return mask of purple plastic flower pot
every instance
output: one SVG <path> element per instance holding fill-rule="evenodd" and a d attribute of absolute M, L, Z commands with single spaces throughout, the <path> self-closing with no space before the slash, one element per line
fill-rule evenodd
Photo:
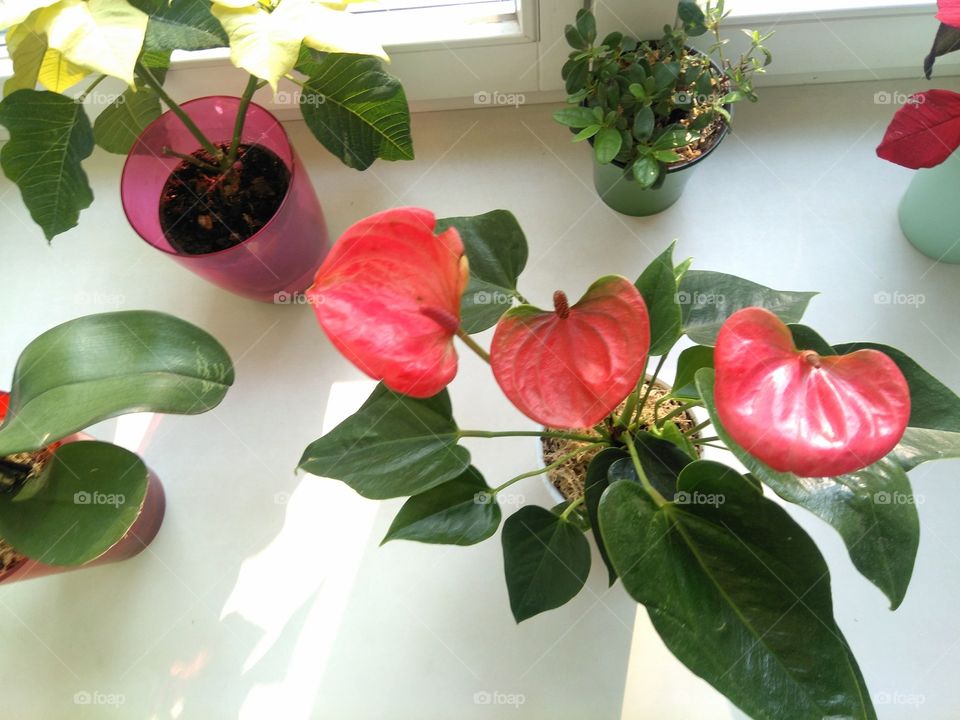
<path fill-rule="evenodd" d="M 274 302 L 276 297 L 302 292 L 312 283 L 315 273 L 329 250 L 328 232 L 321 208 L 308 175 L 279 121 L 265 109 L 252 103 L 248 109 L 241 141 L 246 144 L 257 144 L 274 152 L 289 169 L 290 181 L 286 195 L 273 217 L 255 234 L 232 248 L 203 255 L 184 254 L 172 246 L 161 228 L 160 201 L 163 190 L 171 174 L 181 162 L 179 158 L 164 154 L 165 147 L 187 155 L 199 150 L 199 143 L 177 116 L 168 111 L 145 129 L 128 155 L 121 178 L 121 194 L 124 210 L 132 227 L 147 242 L 196 274 L 231 292 L 260 301 Z M 240 100 L 234 97 L 212 96 L 186 102 L 181 107 L 213 144 L 230 142 Z"/>

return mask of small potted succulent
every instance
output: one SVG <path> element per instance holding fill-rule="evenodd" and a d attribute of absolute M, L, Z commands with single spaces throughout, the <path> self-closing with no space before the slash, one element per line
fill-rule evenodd
<path fill-rule="evenodd" d="M 544 437 L 577 443 L 571 454 L 594 453 L 583 472 L 583 493 L 558 508 L 524 506 L 504 521 L 501 536 L 509 606 L 518 622 L 567 603 L 583 588 L 591 566 L 590 534 L 610 577 L 646 608 L 656 631 L 676 657 L 754 718 L 877 718 L 861 672 L 834 616 L 828 568 L 815 543 L 781 506 L 764 496 L 764 487 L 813 513 L 839 531 L 855 567 L 898 607 L 907 592 L 918 547 L 919 521 L 907 472 L 923 462 L 960 455 L 960 399 L 900 350 L 873 343 L 831 344 L 799 321 L 814 293 L 777 291 L 724 273 L 693 270 L 666 249 L 634 282 L 617 274 L 601 278 L 574 304 L 559 290 L 547 310 L 526 301 L 516 285 L 528 257 L 524 235 L 511 214 L 501 210 L 481 216 L 438 220 L 426 210 L 407 208 L 380 213 L 349 229 L 331 251 L 307 295 L 328 338 L 355 366 L 381 382 L 359 411 L 306 448 L 299 466 L 310 473 L 342 481 L 369 499 L 408 497 L 384 539 L 471 546 L 494 535 L 502 523 L 501 496 L 514 485 L 560 464 L 487 483 L 460 442 L 464 438 Z M 510 401 L 537 425 L 528 429 L 465 430 L 455 421 L 447 386 L 457 373 L 456 337 L 491 365 L 493 378 Z M 668 355 L 682 346 L 672 390 L 654 398 L 644 387 L 654 385 Z M 746 467 L 747 474 L 698 453 L 728 451 Z M 677 427 L 671 419 L 695 410 L 706 415 L 696 426 Z M 489 352 L 472 335 L 495 326 Z"/>
<path fill-rule="evenodd" d="M 764 44 L 770 36 L 747 30 L 751 48 L 735 61 L 726 56 L 720 30 L 725 15 L 724 0 L 708 0 L 703 8 L 696 0 L 680 0 L 675 26 L 665 27 L 662 39 L 641 41 L 614 31 L 597 44 L 596 20 L 589 9 L 579 10 L 575 24 L 566 27 L 566 38 L 573 50 L 562 71 L 570 106 L 554 113 L 555 120 L 575 131 L 574 142 L 590 141 L 593 150 L 595 186 L 602 200 L 613 209 L 626 215 L 643 216 L 659 213 L 674 204 L 681 195 L 694 167 L 717 148 L 729 129 L 733 104 L 744 100 L 757 101 L 752 81 L 773 59 Z M 706 53 L 693 49 L 687 41 L 710 33 L 714 41 Z"/>
<path fill-rule="evenodd" d="M 2 4 L 0 30 L 8 29 L 7 42 L 16 73 L 4 86 L 0 122 L 11 135 L 0 156 L 3 173 L 19 186 L 24 202 L 48 239 L 73 227 L 94 197 L 81 163 L 98 147 L 127 157 L 121 183 L 121 199 L 130 224 L 144 240 L 179 263 L 221 287 L 258 300 L 273 301 L 276 294 L 304 291 L 324 256 L 328 245 L 324 218 L 310 179 L 280 123 L 265 109 L 251 102 L 257 90 L 268 84 L 275 92 L 282 78 L 298 85 L 302 117 L 316 138 L 347 165 L 363 171 L 377 159 L 413 159 L 408 106 L 400 81 L 383 71 L 384 51 L 367 33 L 362 18 L 342 11 L 345 3 L 304 0 L 106 0 L 97 2 L 39 0 Z M 178 104 L 164 88 L 172 52 L 206 50 L 229 47 L 232 63 L 249 75 L 242 97 L 209 96 Z M 118 78 L 126 86 L 91 124 L 85 108 L 104 99 L 95 90 L 105 78 Z M 70 90 L 86 81 L 82 91 Z"/>
<path fill-rule="evenodd" d="M 960 211 L 954 197 L 960 183 L 960 157 L 956 152 L 960 145 L 960 94 L 942 89 L 933 89 L 910 96 L 894 117 L 877 152 L 879 157 L 907 168 L 918 170 L 900 204 L 899 219 L 902 230 L 912 245 L 925 255 L 940 262 L 960 263 Z M 941 22 L 933 47 L 923 64 L 926 77 L 931 78 L 936 58 L 960 49 L 960 0 L 939 0 L 938 18 Z"/>
<path fill-rule="evenodd" d="M 211 335 L 185 321 L 157 312 L 130 311 L 87 316 L 57 326 L 36 338 L 24 350 L 17 363 L 10 392 L 0 395 L 0 583 L 9 583 L 80 567 L 122 560 L 137 554 L 153 540 L 163 519 L 165 502 L 162 484 L 137 455 L 119 446 L 95 440 L 79 431 L 97 422 L 129 412 L 199 414 L 217 406 L 234 380 L 231 357 Z"/>

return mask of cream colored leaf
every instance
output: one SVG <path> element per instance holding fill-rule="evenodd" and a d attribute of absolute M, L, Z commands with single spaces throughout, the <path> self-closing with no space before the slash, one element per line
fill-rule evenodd
<path fill-rule="evenodd" d="M 14 73 L 4 84 L 3 93 L 5 97 L 19 89 L 32 89 L 36 86 L 42 63 L 47 49 L 46 37 L 34 31 L 31 20 L 9 28 L 6 38 L 8 49 L 14 68 Z"/>
<path fill-rule="evenodd" d="M 58 0 L 0 0 L 0 31 L 23 22 L 32 13 L 36 10 L 42 8 L 55 4 Z"/>
<path fill-rule="evenodd" d="M 79 82 L 89 74 L 89 70 L 72 63 L 65 58 L 60 51 L 50 48 L 44 54 L 39 72 L 39 82 L 50 91 L 61 93 Z"/>
<path fill-rule="evenodd" d="M 305 29 L 288 23 L 284 16 L 277 17 L 280 11 L 268 12 L 258 7 L 234 9 L 215 4 L 211 10 L 221 23 L 230 40 L 231 60 L 236 66 L 268 82 L 275 91 L 280 78 L 291 71 L 297 60 Z"/>
<path fill-rule="evenodd" d="M 227 8 L 236 9 L 258 6 L 261 5 L 260 0 L 212 0 L 214 6 L 219 6 Z"/>
<path fill-rule="evenodd" d="M 49 47 L 60 51 L 69 62 L 82 67 L 124 80 L 130 86 L 134 85 L 133 71 L 135 63 L 141 51 L 148 19 L 146 14 L 130 5 L 126 0 L 61 0 L 56 15 L 50 19 L 46 29 Z"/>
<path fill-rule="evenodd" d="M 293 2 L 303 3 L 310 6 L 308 30 L 304 37 L 304 42 L 310 47 L 319 51 L 371 55 L 390 61 L 379 42 L 370 36 L 369 27 L 362 18 L 349 13 L 333 10 L 308 0 L 283 0 L 280 11 L 286 3 Z"/>

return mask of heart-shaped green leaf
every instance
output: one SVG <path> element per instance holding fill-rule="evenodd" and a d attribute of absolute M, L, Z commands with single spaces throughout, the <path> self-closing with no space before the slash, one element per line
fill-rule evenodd
<path fill-rule="evenodd" d="M 501 510 L 491 489 L 477 470 L 471 466 L 460 476 L 409 499 L 398 513 L 381 544 L 394 540 L 407 540 L 425 543 L 465 546 L 476 544 L 489 538 L 496 532 L 501 520 Z"/>
<path fill-rule="evenodd" d="M 862 675 L 833 617 L 828 568 L 815 544 L 788 514 L 731 469 L 717 463 L 698 461 L 683 469 L 677 488 L 686 503 L 658 506 L 640 485 L 625 480 L 611 485 L 600 502 L 601 533 L 627 592 L 646 607 L 651 621 L 669 649 L 684 664 L 757 720 L 808 720 L 815 718 L 876 719 Z"/>
<path fill-rule="evenodd" d="M 750 307 L 760 307 L 771 311 L 786 323 L 798 323 L 815 293 L 777 291 L 738 277 L 716 272 L 691 270 L 685 274 L 679 285 L 679 295 L 685 332 L 693 341 L 702 345 L 714 346 L 720 329 L 726 320 L 737 311 Z"/>
<path fill-rule="evenodd" d="M 669 500 L 673 498 L 676 492 L 678 478 L 683 469 L 692 462 L 691 457 L 673 443 L 646 432 L 640 432 L 635 434 L 635 446 L 641 466 L 652 485 L 661 495 Z M 640 481 L 632 461 L 628 458 L 612 465 L 608 473 L 608 480 L 611 485 L 620 480 L 628 480 L 640 485 Z"/>
<path fill-rule="evenodd" d="M 460 476 L 470 466 L 470 453 L 458 445 L 459 431 L 453 417 L 449 396 L 446 390 L 429 399 L 416 399 L 395 393 L 381 383 L 358 411 L 323 437 L 309 445 L 301 458 L 299 467 L 312 474 L 343 481 L 361 495 L 375 500 L 417 495 Z"/>
<path fill-rule="evenodd" d="M 618 448 L 608 448 L 597 454 L 591 461 L 588 467 L 585 482 L 585 502 L 591 526 L 594 530 L 594 538 L 601 556 L 608 570 L 609 582 L 611 587 L 617 578 L 617 573 L 609 559 L 602 537 L 599 531 L 599 520 L 598 516 L 599 504 L 603 494 L 609 485 L 608 474 L 611 467 L 620 460 L 629 459 L 629 455 L 624 451 Z"/>
<path fill-rule="evenodd" d="M 146 494 L 148 472 L 140 457 L 113 444 L 91 441 L 82 441 L 63 445 L 57 449 L 39 477 L 17 495 L 0 494 L 0 536 L 27 557 L 50 565 L 73 566 L 90 562 L 106 552 L 123 537 L 138 517 Z"/>
<path fill-rule="evenodd" d="M 541 507 L 526 506 L 505 520 L 502 536 L 505 574 L 512 612 L 517 623 L 541 613 L 561 606 L 576 596 L 583 587 L 590 570 L 591 556 L 589 544 L 583 532 L 575 523 L 565 520 Z"/>
<path fill-rule="evenodd" d="M 148 311 L 128 311 L 87 316 L 62 324 L 39 336 L 25 348 L 16 365 L 12 385 L 9 412 L 0 430 L 0 457 L 14 452 L 36 450 L 100 421 L 129 412 L 153 412 L 197 415 L 218 405 L 235 378 L 230 357 L 218 341 L 204 331 L 187 322 L 165 314 Z"/>
<path fill-rule="evenodd" d="M 676 397 L 691 400 L 699 400 L 699 392 L 696 386 L 695 377 L 697 372 L 704 368 L 714 368 L 713 347 L 696 345 L 681 352 L 677 362 L 677 372 L 672 393 Z"/>
<path fill-rule="evenodd" d="M 513 214 L 505 210 L 495 210 L 486 214 L 470 217 L 456 217 L 437 220 L 436 232 L 440 233 L 453 226 L 459 231 L 469 263 L 470 283 L 461 300 L 461 325 L 466 332 L 473 334 L 492 328 L 504 313 L 511 307 L 516 296 L 518 278 L 526 266 L 528 251 L 525 235 Z"/>
<path fill-rule="evenodd" d="M 637 281 L 636 286 L 643 296 L 650 316 L 651 356 L 660 356 L 669 352 L 681 336 L 683 331 L 681 310 L 677 298 L 678 288 L 674 270 L 672 254 L 675 246 L 675 241 L 646 268 Z"/>
<path fill-rule="evenodd" d="M 390 161 L 414 159 L 409 110 L 404 90 L 399 80 L 385 72 L 379 59 L 374 56 L 310 52 L 306 57 L 302 54 L 297 69 L 308 76 L 300 101 L 301 112 L 307 125 L 317 140 L 349 167 L 364 171 L 379 158 Z"/>
<path fill-rule="evenodd" d="M 715 431 L 722 441 L 754 475 L 784 499 L 807 509 L 835 528 L 844 540 L 853 563 L 861 573 L 887 595 L 894 610 L 902 603 L 911 578 L 919 542 L 919 521 L 909 480 L 901 467 L 889 457 L 857 472 L 830 478 L 799 478 L 793 474 L 777 472 L 747 452 L 733 440 L 720 422 L 714 401 L 714 379 L 712 370 L 706 369 L 697 373 L 697 384 Z"/>
<path fill-rule="evenodd" d="M 10 138 L 0 151 L 0 165 L 8 178 L 17 184 L 32 218 L 42 229 L 47 240 L 78 225 L 80 211 L 90 206 L 93 200 L 93 193 L 81 164 L 93 151 L 94 135 L 83 105 L 66 96 L 51 92 L 23 89 L 6 96 L 0 104 L 0 123 L 10 132 Z"/>

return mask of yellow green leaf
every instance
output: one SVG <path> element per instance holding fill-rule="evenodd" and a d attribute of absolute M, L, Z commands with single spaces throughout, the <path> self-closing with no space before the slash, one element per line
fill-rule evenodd
<path fill-rule="evenodd" d="M 14 68 L 14 73 L 4 84 L 3 92 L 5 96 L 10 94 L 20 89 L 33 89 L 36 85 L 43 60 L 48 47 L 44 36 L 35 32 L 28 21 L 9 28 L 6 38 L 8 49 Z"/>
<path fill-rule="evenodd" d="M 50 91 L 61 93 L 76 84 L 88 75 L 89 71 L 72 63 L 66 59 L 60 51 L 53 49 L 47 49 L 43 57 L 39 72 L 39 82 Z"/>
<path fill-rule="evenodd" d="M 128 85 L 134 86 L 133 69 L 141 50 L 149 16 L 132 6 L 125 0 L 62 0 L 52 10 L 58 10 L 48 20 L 45 27 L 49 47 L 62 53 L 69 63 L 124 80 Z"/>
<path fill-rule="evenodd" d="M 56 0 L 0 0 L 0 30 L 2 30 L 21 23 L 28 18 L 28 16 L 36 10 L 55 4 Z"/>

